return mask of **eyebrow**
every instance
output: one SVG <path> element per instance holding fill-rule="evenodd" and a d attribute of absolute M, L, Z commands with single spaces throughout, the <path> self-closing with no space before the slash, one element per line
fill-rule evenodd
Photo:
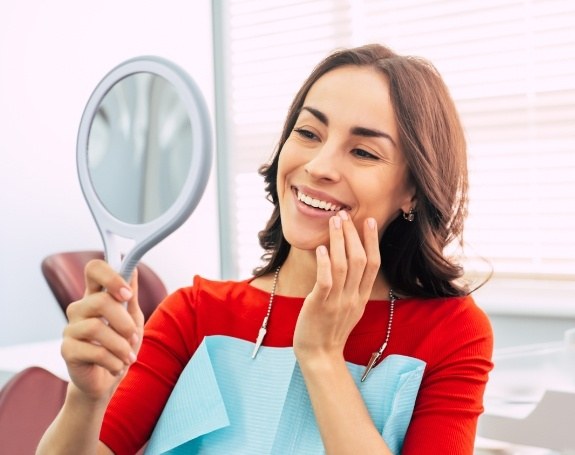
<path fill-rule="evenodd" d="M 395 147 L 397 147 L 396 143 L 391 136 L 387 133 L 383 131 L 375 129 L 358 126 L 354 126 L 356 127 L 352 127 L 350 131 L 352 135 L 367 137 L 372 137 L 388 139 Z M 315 108 L 308 106 L 303 106 L 300 111 L 308 111 L 322 123 L 327 126 L 329 125 L 329 121 L 327 116 L 322 112 Z"/>

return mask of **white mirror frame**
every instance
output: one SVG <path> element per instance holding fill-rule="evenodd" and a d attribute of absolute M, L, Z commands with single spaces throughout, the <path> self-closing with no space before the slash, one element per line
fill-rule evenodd
<path fill-rule="evenodd" d="M 89 99 L 82 116 L 77 137 L 77 169 L 82 190 L 102 237 L 107 262 L 128 281 L 136 264 L 147 251 L 183 224 L 195 209 L 202 196 L 208 181 L 212 159 L 212 142 L 210 118 L 202 93 L 188 74 L 174 63 L 156 56 L 143 56 L 128 60 L 112 69 L 99 83 Z M 170 208 L 154 220 L 140 224 L 132 224 L 124 222 L 111 214 L 102 203 L 95 190 L 90 177 L 88 154 L 89 137 L 92 124 L 102 100 L 114 85 L 121 80 L 133 74 L 142 72 L 155 74 L 164 78 L 171 83 L 183 102 L 190 119 L 192 134 L 191 162 L 189 172 L 179 195 Z M 133 247 L 127 252 L 119 252 L 117 237 L 133 240 Z"/>

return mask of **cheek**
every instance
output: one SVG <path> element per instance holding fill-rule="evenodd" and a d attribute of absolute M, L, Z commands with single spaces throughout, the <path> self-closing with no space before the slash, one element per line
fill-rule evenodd
<path fill-rule="evenodd" d="M 278 195 L 280 199 L 284 192 L 284 188 L 286 176 L 285 169 L 285 162 L 283 150 L 279 157 L 278 164 L 276 179 L 276 183 Z"/>
<path fill-rule="evenodd" d="M 391 221 L 391 220 L 386 223 L 382 223 L 383 218 L 380 216 L 375 214 L 355 217 L 353 220 L 354 225 L 361 240 L 362 244 L 364 244 L 364 240 L 365 220 L 370 217 L 376 219 L 377 223 L 378 231 L 378 237 L 380 242 L 382 237 L 385 230 Z"/>
<path fill-rule="evenodd" d="M 376 220 L 380 236 L 387 227 L 398 215 L 401 209 L 402 200 L 404 192 L 399 190 L 393 185 L 382 187 L 379 185 L 373 185 L 372 188 L 379 187 L 379 191 L 375 191 L 370 194 L 364 194 L 363 201 L 359 200 L 361 209 L 354 223 L 359 231 L 363 230 L 363 224 L 366 218 L 371 217 Z M 364 187 L 370 187 L 367 182 Z M 402 184 L 399 181 L 398 185 Z"/>
<path fill-rule="evenodd" d="M 290 174 L 297 165 L 297 163 L 294 163 L 293 154 L 290 149 L 290 148 L 286 142 L 280 153 L 278 162 L 277 179 L 277 187 L 278 195 L 282 196 L 286 190 L 286 182 Z"/>

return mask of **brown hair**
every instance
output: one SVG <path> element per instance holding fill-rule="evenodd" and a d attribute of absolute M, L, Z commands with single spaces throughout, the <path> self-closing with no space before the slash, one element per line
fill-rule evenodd
<path fill-rule="evenodd" d="M 381 270 L 391 287 L 399 294 L 422 297 L 459 296 L 468 293 L 467 288 L 456 280 L 463 275 L 463 268 L 453 259 L 445 256 L 445 247 L 456 239 L 462 244 L 463 225 L 467 210 L 467 192 L 468 186 L 466 144 L 463 130 L 457 111 L 447 88 L 433 65 L 422 58 L 398 55 L 382 45 L 372 44 L 356 48 L 337 51 L 326 58 L 316 67 L 295 96 L 288 113 L 277 149 L 270 163 L 261 167 L 259 171 L 266 183 L 268 198 L 274 205 L 274 210 L 264 230 L 259 233 L 260 246 L 266 251 L 262 258 L 267 263 L 253 271 L 256 276 L 264 275 L 283 263 L 287 257 L 290 247 L 282 232 L 276 181 L 279 155 L 293 128 L 308 91 L 321 76 L 336 68 L 348 65 L 371 67 L 383 73 L 389 81 L 390 95 L 399 131 L 399 146 L 408 164 L 410 178 L 416 189 L 416 206 L 415 221 L 409 222 L 400 215 L 390 223 L 380 239 Z"/>

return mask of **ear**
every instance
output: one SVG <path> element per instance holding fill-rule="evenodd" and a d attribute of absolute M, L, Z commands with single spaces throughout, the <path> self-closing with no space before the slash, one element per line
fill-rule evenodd
<path fill-rule="evenodd" d="M 409 189 L 407 190 L 406 195 L 403 202 L 400 207 L 403 213 L 408 213 L 412 210 L 416 211 L 417 201 L 417 197 L 416 190 L 414 185 L 410 185 Z"/>

